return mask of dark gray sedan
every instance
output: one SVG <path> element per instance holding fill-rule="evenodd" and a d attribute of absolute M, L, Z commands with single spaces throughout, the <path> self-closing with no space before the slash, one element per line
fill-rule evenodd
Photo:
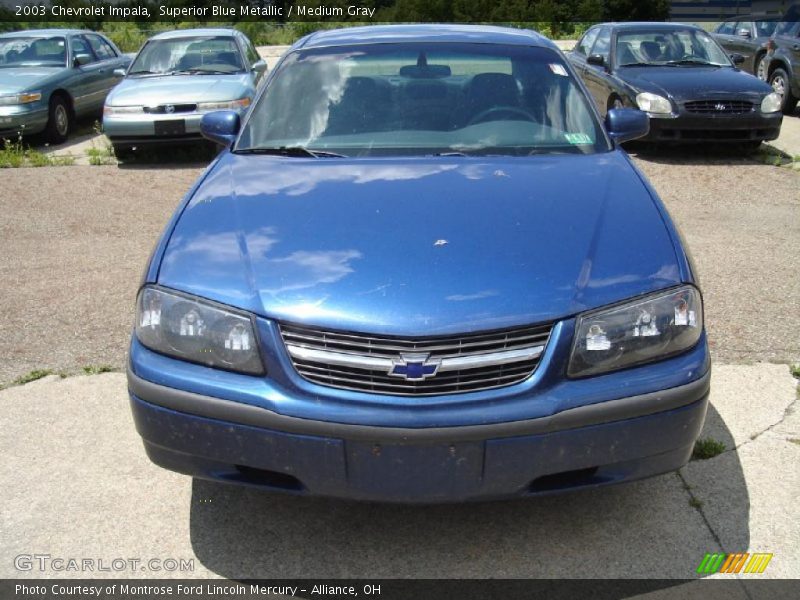
<path fill-rule="evenodd" d="M 10 138 L 44 132 L 48 142 L 56 144 L 65 141 L 75 120 L 82 116 L 100 112 L 107 94 L 121 77 L 114 74 L 115 69 L 126 68 L 130 63 L 130 57 L 123 55 L 113 43 L 103 35 L 89 31 L 64 29 L 47 29 L 22 31 L 0 35 L 0 138 Z"/>
<path fill-rule="evenodd" d="M 776 16 L 771 17 L 752 15 L 740 15 L 735 18 L 724 21 L 712 32 L 712 37 L 728 52 L 742 55 L 745 59 L 741 68 L 757 76 L 762 80 L 766 80 L 765 63 L 763 59 L 767 52 L 766 43 L 774 32 L 780 18 Z"/>

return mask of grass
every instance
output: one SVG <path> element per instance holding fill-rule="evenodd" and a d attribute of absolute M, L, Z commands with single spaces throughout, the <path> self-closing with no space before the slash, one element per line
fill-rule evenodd
<path fill-rule="evenodd" d="M 726 450 L 725 444 L 712 438 L 701 438 L 696 441 L 692 456 L 692 460 L 706 460 L 718 456 Z"/>
<path fill-rule="evenodd" d="M 55 374 L 53 370 L 47 369 L 36 369 L 16 379 L 12 383 L 12 385 L 23 385 L 32 382 L 50 375 Z"/>
<path fill-rule="evenodd" d="M 114 367 L 107 365 L 87 365 L 82 368 L 83 372 L 88 375 L 94 375 L 111 372 L 115 371 Z"/>
<path fill-rule="evenodd" d="M 91 143 L 93 146 L 85 151 L 89 159 L 89 164 L 94 166 L 113 165 L 117 163 L 113 147 L 111 143 L 106 139 L 103 144 L 103 148 L 97 148 L 93 139 Z M 102 132 L 101 124 L 96 120 L 92 128 L 95 134 L 100 135 Z"/>
<path fill-rule="evenodd" d="M 702 508 L 703 504 L 703 502 L 693 496 L 689 499 L 689 505 L 694 508 L 698 510 Z"/>
<path fill-rule="evenodd" d="M 0 149 L 0 168 L 42 167 L 49 166 L 69 166 L 75 163 L 73 156 L 52 156 L 42 153 L 23 144 L 21 135 L 14 141 L 5 138 Z"/>
<path fill-rule="evenodd" d="M 799 379 L 800 379 L 800 363 L 798 363 L 790 366 L 791 373 L 794 378 Z"/>

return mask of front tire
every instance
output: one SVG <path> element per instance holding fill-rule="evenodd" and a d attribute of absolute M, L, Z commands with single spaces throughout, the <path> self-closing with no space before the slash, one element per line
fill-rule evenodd
<path fill-rule="evenodd" d="M 65 142 L 68 136 L 72 123 L 70 110 L 65 99 L 61 96 L 54 96 L 50 98 L 49 106 L 48 121 L 46 126 L 45 135 L 48 142 L 55 145 Z"/>
<path fill-rule="evenodd" d="M 779 93 L 782 97 L 782 110 L 784 114 L 792 114 L 798 102 L 798 98 L 793 95 L 791 91 L 791 81 L 789 76 L 783 68 L 776 68 L 769 77 L 769 83 L 775 92 Z"/>
<path fill-rule="evenodd" d="M 766 82 L 768 77 L 767 72 L 767 67 L 768 67 L 766 54 L 762 54 L 755 58 L 755 62 L 754 75 L 761 80 Z"/>

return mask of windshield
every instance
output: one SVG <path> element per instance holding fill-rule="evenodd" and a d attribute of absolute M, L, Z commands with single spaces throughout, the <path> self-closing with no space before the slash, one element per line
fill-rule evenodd
<path fill-rule="evenodd" d="M 129 70 L 129 74 L 170 74 L 175 73 L 222 74 L 242 72 L 243 66 L 239 50 L 233 37 L 227 36 L 205 36 L 201 37 L 187 37 L 149 41 L 139 53 Z"/>
<path fill-rule="evenodd" d="M 665 65 L 701 65 L 732 66 L 728 56 L 710 36 L 703 31 L 691 29 L 679 30 L 661 30 L 647 31 L 622 31 L 618 33 L 616 44 L 616 61 L 618 66 Z"/>
<path fill-rule="evenodd" d="M 379 44 L 297 51 L 287 57 L 252 110 L 235 151 L 294 149 L 293 155 L 309 155 L 297 149 L 349 156 L 424 155 L 438 154 L 519 155 L 560 152 L 591 153 L 608 150 L 609 144 L 588 102 L 559 54 L 546 48 L 492 44 L 436 43 Z"/>
<path fill-rule="evenodd" d="M 53 66 L 62 67 L 66 66 L 66 42 L 64 37 L 22 37 L 0 38 L 0 67 L 41 66 Z"/>

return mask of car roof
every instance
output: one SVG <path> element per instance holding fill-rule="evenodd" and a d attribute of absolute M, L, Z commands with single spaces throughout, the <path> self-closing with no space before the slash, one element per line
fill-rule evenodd
<path fill-rule="evenodd" d="M 521 45 L 557 48 L 549 39 L 532 30 L 483 25 L 433 24 L 363 26 L 318 31 L 297 42 L 295 49 L 340 46 L 370 43 L 436 42 L 456 42 Z"/>
<path fill-rule="evenodd" d="M 48 29 L 38 29 L 24 30 L 1 34 L 0 37 L 6 38 L 21 37 L 35 37 L 60 36 L 95 33 L 91 31 L 83 29 L 68 29 L 50 28 Z"/>
<path fill-rule="evenodd" d="M 186 37 L 209 36 L 233 36 L 238 32 L 232 28 L 196 28 L 194 29 L 185 29 L 166 31 L 155 35 L 149 38 L 153 40 L 168 39 L 177 39 Z"/>
<path fill-rule="evenodd" d="M 691 29 L 704 31 L 702 28 L 691 24 L 678 22 L 611 22 L 602 24 L 613 28 L 620 31 L 637 30 L 662 30 L 667 31 L 675 29 Z"/>
<path fill-rule="evenodd" d="M 728 18 L 723 22 L 755 21 L 777 21 L 781 19 L 781 16 L 777 14 L 759 13 L 747 14 L 738 15 Z"/>

